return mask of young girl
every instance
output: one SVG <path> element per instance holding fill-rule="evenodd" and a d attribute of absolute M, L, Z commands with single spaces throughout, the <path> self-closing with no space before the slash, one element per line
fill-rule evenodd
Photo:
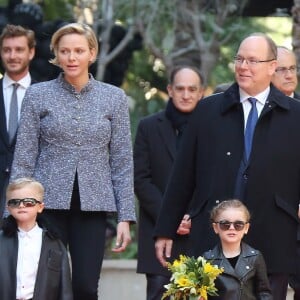
<path fill-rule="evenodd" d="M 263 256 L 259 251 L 254 249 L 242 241 L 243 236 L 247 233 L 249 229 L 250 213 L 244 204 L 238 200 L 228 200 L 222 202 L 213 209 L 210 216 L 214 232 L 220 236 L 220 243 L 215 248 L 204 253 L 204 257 L 220 267 L 224 268 L 224 272 L 216 279 L 216 286 L 218 290 L 219 297 L 213 297 L 213 299 L 232 300 L 252 300 L 261 299 L 268 300 L 273 299 L 271 292 L 267 275 L 265 262 Z"/>

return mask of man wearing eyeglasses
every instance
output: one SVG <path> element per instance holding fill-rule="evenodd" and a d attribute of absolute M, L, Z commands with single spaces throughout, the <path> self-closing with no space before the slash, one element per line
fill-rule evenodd
<path fill-rule="evenodd" d="M 272 77 L 272 82 L 274 85 L 276 87 L 287 96 L 300 100 L 300 95 L 294 92 L 297 88 L 298 83 L 297 74 L 297 70 L 298 72 L 296 57 L 293 51 L 283 46 L 277 46 L 277 61 L 278 65 Z"/>
<path fill-rule="evenodd" d="M 234 60 L 236 82 L 223 93 L 215 94 L 200 101 L 189 122 L 182 140 L 182 146 L 178 153 L 173 170 L 164 198 L 155 231 L 156 243 L 156 254 L 163 266 L 171 253 L 173 240 L 179 223 L 193 194 L 198 201 L 198 221 L 197 232 L 201 242 L 199 248 L 194 250 L 196 256 L 211 248 L 217 242 L 210 229 L 209 222 L 209 213 L 213 207 L 221 201 L 234 198 L 242 200 L 253 215 L 251 229 L 246 238 L 246 242 L 261 251 L 265 258 L 271 287 L 274 300 L 286 299 L 289 274 L 295 272 L 296 252 L 296 233 L 299 220 L 297 215 L 300 191 L 300 103 L 286 96 L 270 83 L 277 66 L 277 49 L 275 43 L 263 33 L 255 33 L 242 40 Z"/>
<path fill-rule="evenodd" d="M 278 65 L 272 78 L 272 82 L 274 85 L 276 87 L 286 95 L 300 101 L 300 95 L 295 92 L 298 84 L 297 72 L 298 70 L 296 57 L 293 51 L 283 46 L 277 46 L 277 61 Z M 297 242 L 298 243 L 297 250 L 297 265 L 296 274 L 291 276 L 289 282 L 294 291 L 294 299 L 300 299 L 300 225 L 298 225 Z M 300 206 L 299 204 L 298 215 L 300 219 Z"/>

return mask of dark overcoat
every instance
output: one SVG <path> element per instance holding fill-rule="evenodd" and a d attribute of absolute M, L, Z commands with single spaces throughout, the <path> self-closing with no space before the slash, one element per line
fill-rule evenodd
<path fill-rule="evenodd" d="M 268 272 L 284 272 L 289 273 L 294 272 L 296 248 L 296 229 L 299 221 L 297 215 L 300 191 L 300 103 L 284 95 L 272 85 L 264 108 L 257 123 L 254 135 L 250 163 L 244 175 L 247 180 L 247 186 L 243 200 L 248 207 L 252 215 L 251 226 L 246 240 L 252 246 L 262 252 L 266 260 Z M 183 146 L 179 152 L 165 197 L 155 232 L 155 236 L 174 238 L 174 234 L 193 192 L 198 206 L 198 223 L 197 228 L 199 239 L 199 254 L 212 247 L 216 241 L 209 223 L 209 214 L 212 208 L 221 201 L 233 197 L 237 175 L 243 153 L 244 135 L 244 116 L 237 83 L 233 84 L 227 91 L 208 97 L 200 102 L 193 115 L 185 132 L 182 142 Z"/>
<path fill-rule="evenodd" d="M 165 110 L 142 119 L 139 123 L 135 140 L 134 149 L 134 179 L 135 192 L 138 199 L 139 207 L 138 236 L 138 259 L 137 272 L 144 273 L 162 275 L 170 275 L 166 268 L 162 267 L 156 257 L 155 252 L 153 235 L 155 224 L 163 198 L 163 194 L 167 185 L 176 154 L 176 136 L 175 131 L 170 121 L 166 116 Z M 178 256 L 179 252 L 185 253 L 185 247 L 188 237 L 176 235 L 174 253 L 174 257 Z"/>

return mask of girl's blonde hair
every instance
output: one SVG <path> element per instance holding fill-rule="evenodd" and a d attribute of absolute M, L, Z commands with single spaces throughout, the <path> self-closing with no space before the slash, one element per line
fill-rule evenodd
<path fill-rule="evenodd" d="M 210 220 L 212 223 L 216 221 L 217 217 L 225 210 L 229 208 L 235 208 L 239 209 L 243 211 L 246 217 L 246 222 L 249 222 L 251 217 L 250 213 L 247 207 L 239 200 L 235 199 L 230 199 L 232 200 L 226 200 L 221 202 L 216 206 L 213 208 L 210 214 Z"/>

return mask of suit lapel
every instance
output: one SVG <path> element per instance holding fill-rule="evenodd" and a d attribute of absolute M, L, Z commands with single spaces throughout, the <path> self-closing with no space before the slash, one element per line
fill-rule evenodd
<path fill-rule="evenodd" d="M 158 115 L 158 124 L 159 132 L 162 138 L 162 140 L 169 152 L 172 158 L 175 159 L 176 151 L 176 135 L 174 130 L 170 122 L 166 117 L 164 112 L 162 112 L 162 113 Z"/>
<path fill-rule="evenodd" d="M 6 120 L 5 107 L 4 103 L 3 88 L 3 79 L 4 78 L 0 79 L 0 135 L 2 136 L 2 140 L 5 141 L 6 144 L 9 145 L 9 141 L 7 129 Z"/>

